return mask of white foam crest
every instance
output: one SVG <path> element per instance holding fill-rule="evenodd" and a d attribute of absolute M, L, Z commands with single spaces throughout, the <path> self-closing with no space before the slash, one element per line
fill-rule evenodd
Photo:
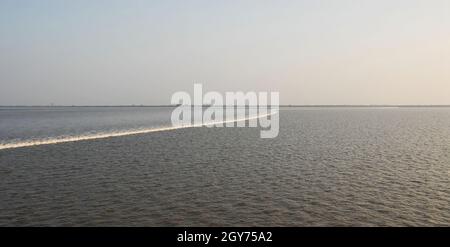
<path fill-rule="evenodd" d="M 154 128 L 138 129 L 134 130 L 120 131 L 82 135 L 62 137 L 57 137 L 49 139 L 33 140 L 19 142 L 13 143 L 0 144 L 0 150 L 6 149 L 10 149 L 33 146 L 55 144 L 61 143 L 81 141 L 99 139 L 132 135 L 142 134 L 156 132 L 167 131 L 186 128 L 200 127 L 205 126 L 210 126 L 218 124 L 223 124 L 231 122 L 237 122 L 251 120 L 269 116 L 278 113 L 274 111 L 267 114 L 263 114 L 256 116 L 244 118 L 230 120 L 220 121 L 214 121 L 207 123 L 193 124 L 178 126 L 174 126 Z"/>

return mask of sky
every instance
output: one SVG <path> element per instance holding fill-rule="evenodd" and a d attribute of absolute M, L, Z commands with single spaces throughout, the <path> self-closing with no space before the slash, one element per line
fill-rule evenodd
<path fill-rule="evenodd" d="M 0 105 L 112 105 L 135 104 L 170 104 L 171 95 L 178 91 L 193 92 L 193 83 L 202 83 L 205 91 L 276 91 L 280 93 L 280 104 L 320 104 L 450 104 L 450 0 L 374 0 L 243 1 L 201 1 L 73 0 L 0 0 Z"/>

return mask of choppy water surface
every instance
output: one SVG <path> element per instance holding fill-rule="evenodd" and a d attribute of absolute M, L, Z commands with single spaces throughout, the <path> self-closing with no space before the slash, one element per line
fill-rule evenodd
<path fill-rule="evenodd" d="M 450 225 L 450 108 L 285 108 L 280 111 L 280 135 L 274 139 L 260 139 L 258 128 L 191 128 L 63 143 L 0 150 L 0 226 L 48 225 L 53 226 L 95 226 L 99 225 L 130 226 L 311 226 L 362 225 L 366 226 L 429 225 Z M 166 126 L 171 109 L 160 108 L 76 108 L 0 109 L 0 143 L 15 142 L 30 138 L 42 138 L 88 133 L 97 133 Z"/>

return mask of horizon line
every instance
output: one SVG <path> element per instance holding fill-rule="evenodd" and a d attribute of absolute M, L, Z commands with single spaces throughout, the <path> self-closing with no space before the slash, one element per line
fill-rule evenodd
<path fill-rule="evenodd" d="M 157 104 L 153 105 L 137 104 L 124 104 L 122 105 L 0 105 L 0 107 L 167 107 L 190 106 L 197 106 L 210 107 L 212 106 L 217 107 L 232 106 L 245 107 L 268 106 L 291 107 L 450 107 L 450 104 L 290 104 L 268 105 L 186 105 L 176 104 L 178 105 L 166 104 L 159 105 Z"/>

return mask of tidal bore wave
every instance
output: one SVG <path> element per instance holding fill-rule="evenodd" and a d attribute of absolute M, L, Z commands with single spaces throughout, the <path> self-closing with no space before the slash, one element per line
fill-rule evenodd
<path fill-rule="evenodd" d="M 215 121 L 206 123 L 196 124 L 183 125 L 179 126 L 157 127 L 121 131 L 105 132 L 93 134 L 84 134 L 72 136 L 63 136 L 43 139 L 22 141 L 20 142 L 8 143 L 0 144 L 0 150 L 6 149 L 10 149 L 26 147 L 42 145 L 46 145 L 62 143 L 71 142 L 99 139 L 124 136 L 142 134 L 157 132 L 174 130 L 186 128 L 200 127 L 205 126 L 209 126 L 234 122 L 246 121 L 256 119 L 273 115 L 279 113 L 274 111 L 267 114 L 262 114 L 255 116 L 244 118 L 240 118 L 231 120 L 219 121 Z"/>

